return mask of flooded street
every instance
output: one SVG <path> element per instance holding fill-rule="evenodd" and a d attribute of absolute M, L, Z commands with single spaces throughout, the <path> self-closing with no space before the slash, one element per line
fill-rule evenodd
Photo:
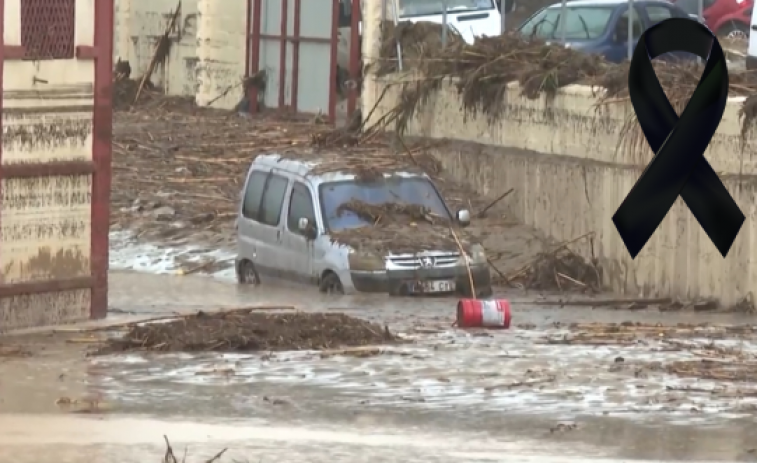
<path fill-rule="evenodd" d="M 168 435 L 178 455 L 188 443 L 191 461 L 203 461 L 228 446 L 224 460 L 353 461 L 368 450 L 376 461 L 577 461 L 583 457 L 606 459 L 687 460 L 749 460 L 757 434 L 753 426 L 757 400 L 752 384 L 679 377 L 653 367 L 656 363 L 692 358 L 692 352 L 670 349 L 655 339 L 632 345 L 568 345 L 545 342 L 566 335 L 568 323 L 634 321 L 649 323 L 706 322 L 732 324 L 749 322 L 749 316 L 543 307 L 531 304 L 524 295 L 501 294 L 512 299 L 514 328 L 507 331 L 465 331 L 452 329 L 456 299 L 404 299 L 384 297 L 341 297 L 320 295 L 316 289 L 283 284 L 255 288 L 236 285 L 224 278 L 144 274 L 124 271 L 111 273 L 112 321 L 131 316 L 149 317 L 252 305 L 293 305 L 302 310 L 342 312 L 385 324 L 413 342 L 385 348 L 381 356 L 325 356 L 309 351 L 256 354 L 127 354 L 85 357 L 85 334 L 32 335 L 7 338 L 31 352 L 31 358 L 0 358 L 0 458 L 29 461 L 55 457 L 57 462 L 92 461 L 118 456 L 117 461 L 158 461 L 165 449 L 162 434 Z M 752 342 L 722 340 L 725 345 L 736 343 L 746 352 L 757 348 Z M 736 395 L 706 393 L 724 388 L 741 393 Z"/>

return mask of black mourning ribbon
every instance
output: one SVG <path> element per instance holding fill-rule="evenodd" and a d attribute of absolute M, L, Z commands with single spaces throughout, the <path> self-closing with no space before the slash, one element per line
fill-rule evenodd
<path fill-rule="evenodd" d="M 715 36 L 705 26 L 694 20 L 676 18 L 666 20 L 648 29 L 640 38 L 633 54 L 629 72 L 629 95 L 639 123 L 650 146 L 656 154 L 613 217 L 613 221 L 631 256 L 635 258 L 661 223 L 679 195 L 724 258 L 727 254 L 746 218 L 703 155 L 716 130 L 725 110 L 729 85 L 727 66 L 723 51 Z M 653 58 L 675 51 L 683 51 L 695 54 L 706 61 L 704 72 L 688 104 L 679 118 L 667 98 L 657 78 L 651 63 Z"/>

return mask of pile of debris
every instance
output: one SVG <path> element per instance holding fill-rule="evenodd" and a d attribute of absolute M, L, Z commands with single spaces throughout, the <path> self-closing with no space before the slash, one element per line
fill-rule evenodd
<path fill-rule="evenodd" d="M 661 372 L 681 377 L 729 383 L 736 382 L 757 382 L 757 352 L 754 348 L 754 344 L 757 339 L 757 326 L 748 324 L 740 325 L 694 324 L 680 323 L 673 325 L 631 322 L 620 323 L 574 323 L 569 326 L 569 333 L 556 336 L 550 336 L 540 342 L 548 344 L 601 346 L 635 346 L 646 345 L 656 352 L 667 352 L 674 353 L 675 357 L 660 361 L 627 361 L 621 357 L 617 357 L 611 371 L 623 369 L 617 365 L 627 363 L 630 368 Z M 704 391 L 695 387 L 679 389 L 691 392 Z M 684 352 L 688 358 L 684 360 L 675 352 Z M 705 389 L 713 394 L 718 393 L 718 389 Z M 754 390 L 750 394 L 757 394 Z"/>
<path fill-rule="evenodd" d="M 239 204 L 239 196 L 250 164 L 260 153 L 278 153 L 285 159 L 320 159 L 313 173 L 347 172 L 355 174 L 359 181 L 375 181 L 397 172 L 427 173 L 453 212 L 460 209 L 469 209 L 475 221 L 469 228 L 453 230 L 465 250 L 476 241 L 485 245 L 496 273 L 503 275 L 514 270 L 539 250 L 528 243 L 528 229 L 507 221 L 507 207 L 502 199 L 485 197 L 446 177 L 438 160 L 430 153 L 437 143 L 406 144 L 400 139 L 401 151 L 389 149 L 389 135 L 369 130 L 357 145 L 346 149 L 340 146 L 313 146 L 313 133 L 327 133 L 332 129 L 301 120 L 285 120 L 275 117 L 244 118 L 227 112 L 207 109 L 188 111 L 144 111 L 138 107 L 115 114 L 113 150 L 112 230 L 130 230 L 140 239 L 155 243 L 196 244 L 216 249 L 233 247 L 235 239 L 234 226 Z M 365 207 L 353 202 L 342 207 L 364 215 L 372 226 L 344 230 L 332 233 L 332 239 L 357 249 L 378 252 L 416 252 L 420 250 L 458 251 L 460 246 L 451 231 L 449 220 L 416 211 L 414 215 L 400 214 L 396 204 Z M 562 268 L 559 273 L 581 280 L 585 278 Z M 213 268 L 204 263 L 196 267 L 201 273 Z M 563 290 L 572 289 L 571 283 L 563 282 Z"/>
<path fill-rule="evenodd" d="M 355 214 L 362 219 L 371 222 L 374 226 L 378 226 L 383 222 L 392 222 L 402 224 L 412 225 L 418 222 L 426 222 L 430 224 L 439 223 L 447 224 L 451 222 L 448 217 L 443 217 L 436 214 L 428 208 L 422 205 L 397 202 L 388 202 L 377 204 L 368 203 L 364 201 L 355 199 L 351 199 L 337 207 L 337 215 L 340 216 L 346 212 L 350 212 Z"/>
<path fill-rule="evenodd" d="M 215 313 L 200 312 L 171 321 L 130 325 L 127 333 L 120 337 L 108 340 L 106 345 L 97 351 L 97 355 L 136 351 L 185 352 L 212 351 L 262 351 L 317 350 L 396 343 L 400 340 L 385 327 L 339 313 L 271 312 L 261 311 L 262 308 L 247 308 Z"/>
<path fill-rule="evenodd" d="M 469 44 L 453 36 L 445 48 L 438 39 L 418 46 L 417 36 L 440 36 L 434 25 L 423 23 L 401 23 L 395 32 L 391 26 L 386 26 L 379 62 L 375 64 L 380 75 L 398 72 L 397 44 L 402 48 L 402 69 L 417 71 L 416 78 L 404 84 L 399 104 L 395 111 L 398 130 L 403 131 L 412 117 L 446 81 L 452 80 L 456 85 L 461 103 L 468 114 L 484 114 L 491 123 L 500 120 L 505 109 L 503 97 L 510 83 L 519 82 L 521 94 L 528 98 L 553 97 L 559 88 L 580 83 L 606 89 L 600 96 L 607 101 L 627 98 L 629 62 L 618 64 L 606 62 L 600 55 L 589 54 L 556 44 L 548 44 L 535 38 L 527 38 L 515 32 L 499 36 L 478 38 L 474 44 Z M 703 65 L 696 62 L 665 63 L 657 60 L 653 62 L 657 77 L 673 106 L 678 109 L 684 108 L 702 76 Z M 750 72 L 731 72 L 729 76 L 729 96 L 747 96 L 757 93 L 757 74 Z M 753 119 L 752 110 L 747 110 L 745 123 L 750 124 Z"/>
<path fill-rule="evenodd" d="M 709 380 L 729 382 L 742 382 L 753 383 L 757 381 L 757 364 L 754 357 L 747 359 L 708 359 L 681 361 L 672 362 L 664 366 L 666 372 L 680 377 L 693 378 L 701 380 Z M 757 391 L 753 393 L 757 396 Z"/>
<path fill-rule="evenodd" d="M 723 350 L 711 342 L 715 340 L 757 340 L 757 327 L 750 325 L 714 325 L 706 323 L 698 324 L 679 323 L 674 325 L 665 325 L 658 323 L 622 322 L 620 323 L 573 323 L 568 326 L 570 334 L 557 337 L 546 337 L 545 342 L 549 344 L 588 345 L 637 345 L 639 340 L 654 340 L 668 345 L 667 350 L 684 350 L 695 351 L 699 349 L 720 355 L 731 355 L 743 351 L 739 349 L 729 349 Z M 696 339 L 707 339 L 712 343 L 706 344 L 680 340 L 694 340 Z"/>
<path fill-rule="evenodd" d="M 114 81 L 113 90 L 113 109 L 117 112 L 134 110 L 167 111 L 183 111 L 194 112 L 198 109 L 193 97 L 173 96 L 166 95 L 163 89 L 157 87 L 148 80 L 142 85 L 141 79 L 136 80 L 123 77 Z"/>
<path fill-rule="evenodd" d="M 254 118 L 240 117 L 232 112 L 185 106 L 161 105 L 167 98 L 157 96 L 150 101 L 150 90 L 143 89 L 139 104 L 114 114 L 112 216 L 112 230 L 129 230 L 139 239 L 158 244 L 194 244 L 213 249 L 234 247 L 234 225 L 239 205 L 239 196 L 250 164 L 259 153 L 279 153 L 283 159 L 319 159 L 313 173 L 349 172 L 360 181 L 373 182 L 399 172 L 425 173 L 430 176 L 451 210 L 469 209 L 475 220 L 470 227 L 459 229 L 447 217 L 430 215 L 419 210 L 410 211 L 398 202 L 384 205 L 344 204 L 342 208 L 364 216 L 372 226 L 342 230 L 330 234 L 334 240 L 361 250 L 402 253 L 426 250 L 457 251 L 469 248 L 472 243 L 482 243 L 492 257 L 490 263 L 500 278 L 516 269 L 540 250 L 528 244 L 528 228 L 507 221 L 507 207 L 501 198 L 487 198 L 448 178 L 431 152 L 439 142 L 407 143 L 401 138 L 391 138 L 379 125 L 352 134 L 356 137 L 352 146 L 344 147 L 343 131 L 316 124 L 306 119 L 287 119 L 277 115 L 259 115 Z M 214 268 L 214 262 L 208 261 L 192 267 L 191 272 L 205 272 Z M 129 102 L 136 88 L 134 81 L 120 84 L 131 91 L 123 98 Z M 580 280 L 584 277 L 562 268 L 557 272 Z M 516 279 L 516 284 L 528 287 L 534 283 Z M 563 290 L 574 289 L 572 285 L 563 281 Z"/>
<path fill-rule="evenodd" d="M 442 36 L 442 24 L 429 22 L 418 22 L 402 21 L 396 25 L 391 21 L 383 21 L 381 25 L 383 41 L 380 51 L 381 61 L 369 64 L 377 66 L 376 71 L 378 75 L 384 75 L 400 71 L 400 61 L 398 53 L 398 43 L 401 48 L 402 70 L 417 69 L 426 59 L 439 54 L 443 47 Z M 458 31 L 453 28 L 448 28 L 447 35 L 447 46 L 453 45 L 458 46 L 466 42 Z"/>
<path fill-rule="evenodd" d="M 226 111 L 208 109 L 152 111 L 139 108 L 126 112 L 118 112 L 114 114 L 112 211 L 111 224 L 113 230 L 128 229 L 141 239 L 161 242 L 169 239 L 175 242 L 189 238 L 210 245 L 233 245 L 233 228 L 240 194 L 250 162 L 260 153 L 279 152 L 308 144 L 310 136 L 316 127 L 308 122 L 290 121 L 261 117 L 254 120 L 233 115 Z"/>
<path fill-rule="evenodd" d="M 573 291 L 594 294 L 599 293 L 602 287 L 601 269 L 596 260 L 589 262 L 565 246 L 556 250 L 539 253 L 533 261 L 526 266 L 515 272 L 506 276 L 507 281 L 514 286 L 524 289 L 547 291 Z"/>
<path fill-rule="evenodd" d="M 340 205 L 336 212 L 338 216 L 348 212 L 356 215 L 369 224 L 363 227 L 346 229 L 332 232 L 331 237 L 333 241 L 348 245 L 357 250 L 368 250 L 380 253 L 413 253 L 425 250 L 450 251 L 458 251 L 458 245 L 453 235 L 454 231 L 453 224 L 449 217 L 443 217 L 420 205 L 397 202 L 370 204 L 360 200 L 351 200 Z M 456 233 L 463 232 L 458 229 Z"/>

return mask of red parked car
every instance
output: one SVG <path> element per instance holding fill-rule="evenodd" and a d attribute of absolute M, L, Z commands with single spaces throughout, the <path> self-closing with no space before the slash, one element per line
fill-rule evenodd
<path fill-rule="evenodd" d="M 719 37 L 724 37 L 735 38 L 739 37 L 748 38 L 750 25 L 751 9 L 748 15 L 744 13 L 753 6 L 753 0 L 702 0 L 703 6 L 703 14 L 705 25 Z M 674 3 L 689 14 L 698 14 L 699 0 L 674 0 Z"/>

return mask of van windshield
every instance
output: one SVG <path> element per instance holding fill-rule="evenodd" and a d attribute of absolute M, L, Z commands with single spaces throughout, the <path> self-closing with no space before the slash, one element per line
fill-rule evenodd
<path fill-rule="evenodd" d="M 425 177 L 404 177 L 394 176 L 375 182 L 367 182 L 351 180 L 325 183 L 320 186 L 320 198 L 324 223 L 327 229 L 331 231 L 338 231 L 346 229 L 363 227 L 371 224 L 354 213 L 347 210 L 337 211 L 339 206 L 350 201 L 357 200 L 376 205 L 387 203 L 401 203 L 425 206 L 433 213 L 451 221 L 450 213 L 434 185 Z"/>
<path fill-rule="evenodd" d="M 404 18 L 418 16 L 425 16 L 442 14 L 444 9 L 444 0 L 399 0 L 400 17 Z M 494 9 L 493 0 L 446 0 L 448 12 L 455 13 Z"/>

